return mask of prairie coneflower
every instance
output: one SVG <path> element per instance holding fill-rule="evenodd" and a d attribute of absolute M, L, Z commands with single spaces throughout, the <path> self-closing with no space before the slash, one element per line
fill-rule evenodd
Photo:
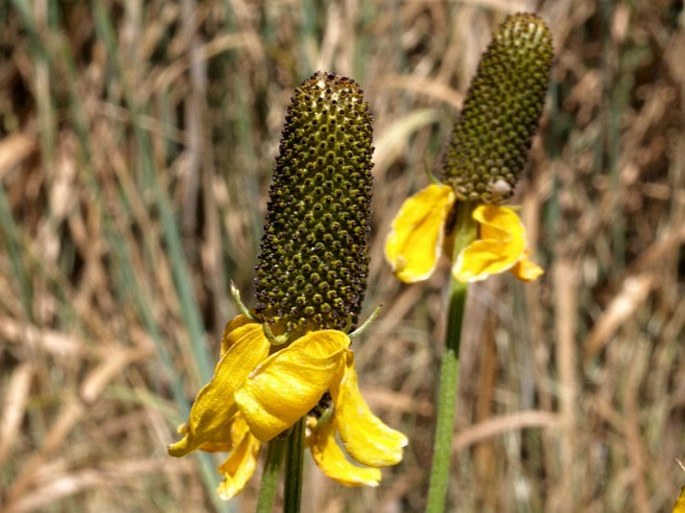
<path fill-rule="evenodd" d="M 462 113 L 454 127 L 439 182 L 430 185 L 406 200 L 394 220 L 385 247 L 386 258 L 399 280 L 409 283 L 424 280 L 431 275 L 441 254 L 446 253 L 452 260 L 452 275 L 457 281 L 470 282 L 482 280 L 493 274 L 510 271 L 523 281 L 532 281 L 544 273 L 541 268 L 530 261 L 525 229 L 514 208 L 500 205 L 512 196 L 518 178 L 526 163 L 528 153 L 544 104 L 553 55 L 550 33 L 543 21 L 533 14 L 519 14 L 508 17 L 500 27 L 482 58 L 468 92 Z M 457 225 L 457 203 L 467 203 L 471 208 L 465 209 L 477 224 L 476 238 L 454 255 L 454 236 Z"/>
<path fill-rule="evenodd" d="M 513 193 L 517 180 L 527 161 L 529 149 L 543 109 L 553 56 L 551 36 L 546 24 L 534 14 L 516 14 L 506 18 L 483 55 L 468 91 L 463 110 L 454 127 L 443 167 L 437 181 L 406 200 L 394 220 L 386 241 L 385 256 L 399 280 L 410 283 L 427 279 L 433 273 L 441 253 L 447 254 L 452 262 L 445 348 L 442 358 L 437 403 L 436 432 L 427 507 L 427 513 L 440 513 L 444 511 L 451 459 L 450 454 L 458 380 L 458 356 L 468 284 L 505 271 L 511 271 L 522 281 L 533 281 L 544 271 L 530 260 L 525 230 L 514 208 L 501 206 Z"/>
<path fill-rule="evenodd" d="M 168 447 L 170 455 L 183 456 L 194 450 L 230 452 L 220 469 L 224 479 L 217 492 L 227 500 L 242 490 L 255 471 L 261 446 L 288 433 L 301 437 L 292 446 L 305 444 L 323 473 L 346 486 L 377 485 L 381 479 L 380 468 L 399 463 L 407 437 L 387 426 L 371 412 L 359 391 L 351 342 L 365 290 L 368 264 L 366 249 L 369 229 L 372 141 L 371 115 L 358 85 L 349 78 L 318 72 L 298 87 L 288 110 L 273 178 L 257 268 L 256 286 L 257 306 L 253 311 L 242 306 L 243 313 L 227 324 L 221 343 L 221 354 L 212 379 L 197 395 L 187 422 L 179 429 L 184 438 Z"/>

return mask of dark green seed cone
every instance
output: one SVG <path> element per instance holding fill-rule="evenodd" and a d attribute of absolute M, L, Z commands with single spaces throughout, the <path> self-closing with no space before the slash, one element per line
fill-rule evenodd
<path fill-rule="evenodd" d="M 318 72 L 298 87 L 288 109 L 271 187 L 264 232 L 262 237 L 256 277 L 257 312 L 276 334 L 326 328 L 345 329 L 356 323 L 365 291 L 368 268 L 367 245 L 371 199 L 372 137 L 371 114 L 358 84 L 349 78 Z"/>
<path fill-rule="evenodd" d="M 516 14 L 507 17 L 496 33 L 481 59 L 475 76 L 471 82 L 461 114 L 454 127 L 440 179 L 453 186 L 460 199 L 492 204 L 500 204 L 512 195 L 519 176 L 527 162 L 528 154 L 544 105 L 553 57 L 551 34 L 543 20 L 533 14 Z"/>

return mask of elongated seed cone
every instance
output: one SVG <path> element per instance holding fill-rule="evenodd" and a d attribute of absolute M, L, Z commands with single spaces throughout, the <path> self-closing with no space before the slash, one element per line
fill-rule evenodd
<path fill-rule="evenodd" d="M 256 278 L 257 312 L 275 333 L 291 332 L 296 333 L 320 328 L 347 329 L 356 322 L 364 295 L 368 270 L 367 244 L 369 224 L 372 175 L 372 118 L 361 88 L 351 79 L 319 71 L 297 88 L 288 109 L 271 187 L 264 232 L 261 242 Z"/>
<path fill-rule="evenodd" d="M 501 204 L 512 195 L 518 179 L 527 162 L 528 154 L 544 105 L 553 57 L 551 34 L 543 20 L 533 14 L 516 14 L 507 17 L 495 34 L 492 41 L 481 58 L 476 74 L 470 85 L 461 114 L 454 127 L 440 179 L 453 186 L 459 199 L 491 204 Z"/>

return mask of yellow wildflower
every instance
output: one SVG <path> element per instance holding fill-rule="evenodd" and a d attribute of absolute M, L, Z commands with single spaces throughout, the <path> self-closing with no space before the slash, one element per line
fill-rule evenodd
<path fill-rule="evenodd" d="M 298 87 L 289 106 L 269 196 L 255 279 L 256 307 L 250 312 L 234 291 L 241 314 L 226 325 L 221 345 L 221 353 L 211 381 L 198 392 L 187 421 L 180 430 L 184 438 L 168 447 L 171 456 L 183 456 L 194 450 L 229 452 L 228 457 L 219 469 L 224 478 L 217 492 L 226 500 L 241 492 L 254 473 L 262 445 L 284 433 L 305 417 L 307 427 L 306 444 L 323 473 L 348 486 L 379 484 L 382 468 L 400 462 L 407 437 L 385 425 L 372 414 L 359 392 L 349 332 L 356 326 L 364 295 L 368 270 L 367 248 L 371 198 L 372 136 L 371 115 L 360 88 L 352 79 L 318 71 Z M 300 435 L 299 427 L 287 436 Z"/>
<path fill-rule="evenodd" d="M 467 92 L 462 111 L 454 125 L 441 170 L 437 174 L 438 183 L 428 186 L 405 201 L 394 221 L 386 242 L 385 255 L 397 277 L 402 281 L 410 283 L 427 279 L 435 268 L 443 248 L 452 260 L 452 276 L 460 282 L 474 282 L 508 270 L 524 281 L 535 280 L 544 271 L 530 260 L 525 230 L 514 209 L 500 205 L 513 195 L 519 176 L 523 172 L 543 108 L 553 59 L 552 39 L 548 28 L 542 19 L 533 14 L 519 13 L 506 18 L 483 55 Z M 464 223 L 455 213 L 468 210 L 455 207 L 458 200 L 474 206 L 470 213 L 478 225 L 478 238 L 456 255 L 452 255 L 455 227 Z"/>

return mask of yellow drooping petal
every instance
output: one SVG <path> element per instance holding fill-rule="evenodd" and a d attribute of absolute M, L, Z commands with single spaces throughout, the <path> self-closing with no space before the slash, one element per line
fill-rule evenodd
<path fill-rule="evenodd" d="M 526 282 L 530 282 L 535 280 L 545 273 L 542 268 L 529 259 L 530 250 L 526 249 L 522 258 L 519 262 L 512 267 L 511 272 L 520 280 Z"/>
<path fill-rule="evenodd" d="M 230 346 L 218 363 L 211 381 L 200 390 L 191 408 L 189 419 L 184 428 L 184 438 L 168 447 L 168 453 L 173 456 L 182 456 L 196 449 L 207 448 L 211 450 L 223 447 L 230 438 L 230 428 L 232 419 L 237 412 L 234 396 L 236 390 L 245 380 L 251 371 L 268 356 L 270 344 L 264 335 L 260 324 L 248 323 L 234 329 L 228 336 L 231 340 Z"/>
<path fill-rule="evenodd" d="M 354 357 L 352 352 L 348 352 L 343 377 L 339 384 L 334 383 L 331 389 L 331 394 L 334 404 L 334 415 L 343 444 L 347 452 L 357 461 L 365 465 L 376 467 L 390 466 L 399 463 L 403 456 L 403 449 L 408 443 L 407 436 L 389 427 L 373 414 L 359 391 L 357 374 L 354 367 Z"/>
<path fill-rule="evenodd" d="M 475 208 L 472 217 L 480 223 L 480 237 L 460 252 L 454 265 L 452 271 L 454 278 L 463 282 L 473 282 L 482 280 L 491 275 L 503 272 L 512 269 L 518 262 L 524 258 L 527 247 L 525 229 L 520 219 L 514 210 L 508 207 L 489 205 L 482 205 Z"/>
<path fill-rule="evenodd" d="M 336 370 L 344 363 L 344 353 L 351 342 L 345 333 L 335 330 L 321 330 L 310 332 L 296 340 L 289 346 L 269 356 L 249 377 L 235 395 L 236 403 L 245 417 L 252 432 L 261 442 L 267 442 L 292 425 L 316 405 L 325 391 L 329 389 L 331 381 L 336 374 Z"/>
<path fill-rule="evenodd" d="M 351 463 L 338 445 L 335 438 L 336 426 L 336 419 L 332 418 L 326 422 L 321 422 L 314 427 L 307 441 L 311 454 L 317 465 L 326 476 L 346 486 L 378 486 L 382 476 L 380 470 L 376 468 L 361 467 Z"/>
<path fill-rule="evenodd" d="M 217 489 L 218 495 L 225 500 L 231 499 L 242 490 L 253 475 L 257 465 L 261 444 L 250 432 L 244 418 L 237 413 L 231 427 L 233 449 L 230 455 L 219 468 L 219 472 L 223 475 L 224 479 Z"/>
<path fill-rule="evenodd" d="M 441 252 L 446 220 L 455 201 L 454 191 L 450 186 L 439 184 L 432 184 L 405 200 L 399 212 L 393 221 L 385 246 L 385 256 L 397 278 L 406 283 L 411 283 L 427 279 L 436 267 Z"/>

